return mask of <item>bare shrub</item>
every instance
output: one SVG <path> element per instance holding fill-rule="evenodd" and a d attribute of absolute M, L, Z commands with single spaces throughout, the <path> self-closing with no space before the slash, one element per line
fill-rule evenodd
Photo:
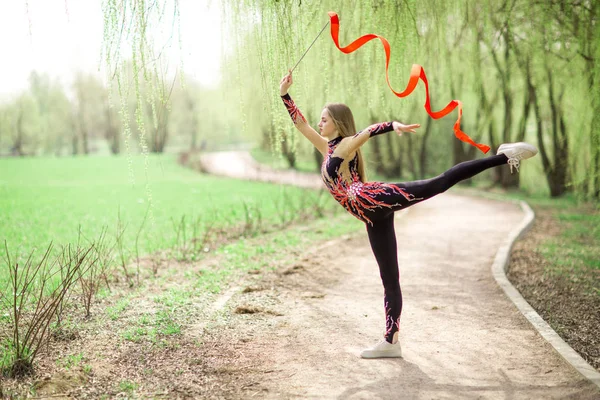
<path fill-rule="evenodd" d="M 257 234 L 260 230 L 262 226 L 262 215 L 259 207 L 255 204 L 250 204 L 243 200 L 244 213 L 245 217 L 245 222 L 242 233 L 243 236 L 253 236 Z"/>
<path fill-rule="evenodd" d="M 93 252 L 95 244 L 65 254 L 65 250 L 51 262 L 48 260 L 54 245 L 50 244 L 40 261 L 33 261 L 33 251 L 23 264 L 11 259 L 7 244 L 5 240 L 5 259 L 10 278 L 0 294 L 0 314 L 8 320 L 8 330 L 3 324 L 1 332 L 2 336 L 1 348 L 2 354 L 2 373 L 11 377 L 20 377 L 33 372 L 33 361 L 47 339 L 49 328 L 69 291 L 75 282 L 80 271 L 89 268 L 88 258 Z"/>
<path fill-rule="evenodd" d="M 139 243 L 139 239 L 140 237 L 149 215 L 150 209 L 150 205 L 149 203 L 145 213 L 144 218 L 137 232 L 135 241 L 136 263 L 136 278 L 137 284 L 139 287 L 140 281 L 140 262 Z M 132 287 L 131 282 L 130 283 L 130 287 Z"/>
<path fill-rule="evenodd" d="M 111 247 L 106 240 L 106 229 L 103 229 L 98 239 L 93 247 L 93 253 L 88 260 L 88 266 L 85 271 L 81 269 L 78 270 L 78 280 L 81 291 L 85 312 L 85 317 L 88 318 L 91 316 L 91 306 L 102 284 L 108 285 L 108 272 L 114 262 L 114 249 L 116 242 Z M 69 257 L 72 259 L 74 255 L 71 251 L 68 251 Z"/>
<path fill-rule="evenodd" d="M 311 207 L 315 217 L 318 218 L 323 218 L 326 214 L 326 209 L 324 204 L 324 200 L 326 197 L 324 196 L 325 192 L 325 190 L 319 190 L 316 196 L 311 196 L 310 198 L 312 201 L 312 207 Z"/>
<path fill-rule="evenodd" d="M 130 274 L 127 266 L 128 258 L 125 253 L 123 246 L 123 236 L 127 226 L 123 224 L 120 215 L 120 209 L 119 207 L 117 218 L 116 237 L 116 247 L 118 251 L 120 265 L 123 271 L 124 275 L 129 287 L 133 287 L 134 285 L 133 274 Z"/>

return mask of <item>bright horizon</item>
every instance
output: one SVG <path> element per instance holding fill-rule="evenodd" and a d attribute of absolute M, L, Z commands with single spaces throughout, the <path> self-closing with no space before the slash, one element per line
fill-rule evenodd
<path fill-rule="evenodd" d="M 2 11 L 0 15 L 0 34 L 3 39 L 0 45 L 3 61 L 0 67 L 0 100 L 8 100 L 27 88 L 31 71 L 49 74 L 52 79 L 59 79 L 67 91 L 76 72 L 94 73 L 104 81 L 105 61 L 100 59 L 103 36 L 102 0 L 23 0 L 19 1 L 1 0 Z M 185 73 L 206 86 L 214 86 L 219 82 L 222 51 L 221 44 L 221 11 L 216 1 L 204 0 L 180 0 L 183 65 Z M 166 16 L 166 22 L 151 31 L 156 47 L 160 48 L 166 45 L 169 73 L 172 74 L 182 61 L 177 37 L 178 29 L 176 21 L 173 27 L 173 38 L 168 42 L 171 31 L 172 16 Z M 121 60 L 131 58 L 131 50 L 124 44 Z"/>

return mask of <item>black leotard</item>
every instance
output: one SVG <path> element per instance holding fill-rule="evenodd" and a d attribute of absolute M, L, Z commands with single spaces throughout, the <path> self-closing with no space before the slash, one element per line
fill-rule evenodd
<path fill-rule="evenodd" d="M 371 224 L 374 218 L 380 219 L 412 202 L 421 200 L 408 192 L 397 184 L 374 182 L 361 183 L 358 170 L 358 156 L 356 152 L 349 161 L 335 151 L 344 138 L 338 136 L 328 142 L 328 152 L 323 162 L 321 170 L 324 183 L 334 198 L 349 212 L 363 222 Z M 377 126 L 377 133 L 371 133 L 371 135 L 392 131 L 392 123 L 382 123 Z"/>

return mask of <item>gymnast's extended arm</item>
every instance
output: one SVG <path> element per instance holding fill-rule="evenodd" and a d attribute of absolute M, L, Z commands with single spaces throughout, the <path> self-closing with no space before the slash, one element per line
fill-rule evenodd
<path fill-rule="evenodd" d="M 293 81 L 292 81 L 291 73 L 283 77 L 280 83 L 280 95 L 295 126 L 317 149 L 324 157 L 327 153 L 327 141 L 308 124 L 306 119 L 289 95 L 288 90 Z"/>
<path fill-rule="evenodd" d="M 395 131 L 398 135 L 402 135 L 403 132 L 410 132 L 415 133 L 415 129 L 421 126 L 418 124 L 405 125 L 396 121 L 391 122 L 384 122 L 371 125 L 356 134 L 348 140 L 345 140 L 344 149 L 347 154 L 351 154 L 358 149 L 372 137 L 378 135 L 389 132 Z"/>

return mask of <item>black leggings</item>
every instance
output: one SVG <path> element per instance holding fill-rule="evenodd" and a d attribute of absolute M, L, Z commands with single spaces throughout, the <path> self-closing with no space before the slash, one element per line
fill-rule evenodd
<path fill-rule="evenodd" d="M 444 192 L 454 185 L 463 180 L 468 179 L 487 169 L 507 163 L 507 157 L 503 154 L 482 159 L 464 162 L 457 165 L 433 179 L 394 184 L 404 190 L 404 194 L 381 196 L 380 201 L 384 201 L 389 204 L 394 204 L 394 207 L 386 209 L 384 213 L 379 213 L 371 218 L 372 224 L 366 224 L 370 244 L 380 270 L 380 274 L 384 288 L 384 300 L 386 319 L 385 339 L 392 344 L 393 335 L 399 330 L 400 318 L 402 307 L 402 296 L 399 279 L 399 270 L 397 254 L 397 245 L 394 227 L 394 211 L 416 204 Z M 410 199 L 406 197 L 406 193 L 410 194 Z"/>

